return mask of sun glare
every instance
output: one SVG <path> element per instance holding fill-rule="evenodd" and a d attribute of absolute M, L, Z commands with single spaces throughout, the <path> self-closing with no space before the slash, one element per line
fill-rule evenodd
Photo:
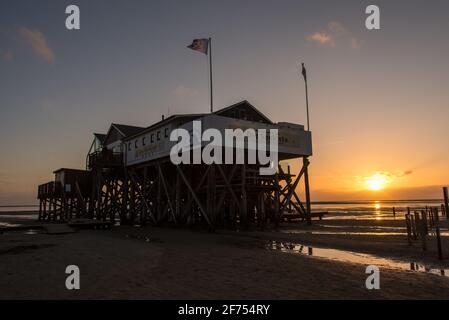
<path fill-rule="evenodd" d="M 389 181 L 389 177 L 387 175 L 380 173 L 375 173 L 374 175 L 365 178 L 365 183 L 368 190 L 374 191 L 378 191 L 384 189 L 386 185 L 387 185 Z"/>

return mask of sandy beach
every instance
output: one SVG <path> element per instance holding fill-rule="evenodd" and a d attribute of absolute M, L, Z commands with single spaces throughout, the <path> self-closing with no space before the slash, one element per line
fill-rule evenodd
<path fill-rule="evenodd" d="M 120 226 L 107 230 L 80 230 L 74 233 L 55 235 L 22 231 L 6 232 L 0 235 L 0 299 L 7 299 L 449 299 L 449 260 L 438 261 L 436 251 L 436 244 L 429 239 L 427 252 L 423 252 L 418 241 L 411 248 L 407 243 L 402 219 L 362 219 L 325 219 L 310 226 L 300 223 L 285 223 L 277 230 L 256 230 L 245 232 L 225 230 L 210 233 L 203 230 L 180 229 L 172 227 L 144 227 Z M 378 265 L 381 271 L 381 290 L 369 290 L 365 289 L 366 263 L 371 261 Z M 77 265 L 81 273 L 81 290 L 68 291 L 65 287 L 65 267 L 72 264 Z M 33 220 L 20 218 L 20 214 L 13 214 L 1 219 L 10 223 L 39 224 Z M 406 270 L 410 263 L 415 263 L 424 271 L 424 266 L 434 273 Z M 443 235 L 443 247 L 449 258 L 449 238 Z M 442 221 L 442 225 L 447 229 L 447 221 Z"/>

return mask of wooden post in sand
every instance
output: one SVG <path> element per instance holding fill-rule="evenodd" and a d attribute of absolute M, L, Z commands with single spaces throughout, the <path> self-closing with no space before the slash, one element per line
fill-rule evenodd
<path fill-rule="evenodd" d="M 432 208 L 429 209 L 431 210 L 427 213 L 428 217 L 429 225 L 430 228 L 434 227 L 434 218 L 432 210 Z"/>
<path fill-rule="evenodd" d="M 434 220 L 436 226 L 437 225 L 439 224 L 439 211 L 438 207 L 435 207 L 433 212 L 434 216 Z"/>
<path fill-rule="evenodd" d="M 292 206 L 291 202 L 289 202 L 288 207 L 288 213 L 292 213 Z M 289 164 L 287 167 L 288 176 L 289 176 L 291 175 L 290 166 Z"/>
<path fill-rule="evenodd" d="M 443 187 L 444 201 L 445 210 L 446 218 L 449 218 L 449 202 L 448 187 Z"/>
<path fill-rule="evenodd" d="M 395 207 L 393 207 L 393 216 L 395 220 L 396 214 Z"/>
<path fill-rule="evenodd" d="M 443 260 L 442 247 L 440 234 L 440 230 L 438 224 L 436 227 L 436 234 L 437 242 L 438 254 L 438 258 L 439 260 Z"/>
<path fill-rule="evenodd" d="M 407 231 L 407 235 L 408 245 L 410 246 L 412 245 L 411 234 L 411 217 L 409 213 L 408 212 L 405 216 L 406 225 Z"/>
<path fill-rule="evenodd" d="M 308 167 L 310 163 L 307 157 L 303 157 L 303 167 L 305 167 L 304 176 L 304 182 L 306 202 L 306 217 L 307 225 L 311 225 L 312 223 L 311 203 L 310 198 L 310 191 L 309 180 Z"/>
<path fill-rule="evenodd" d="M 426 236 L 428 233 L 428 225 L 427 212 L 423 211 L 421 212 L 421 216 L 423 224 L 424 229 L 423 230 L 423 231 Z"/>
<path fill-rule="evenodd" d="M 419 226 L 420 234 L 422 242 L 422 247 L 423 251 L 427 251 L 427 245 L 426 241 L 427 233 L 427 223 L 425 219 L 426 215 L 423 211 L 422 217 L 423 218 L 419 220 Z"/>
<path fill-rule="evenodd" d="M 413 220 L 413 225 L 412 223 L 413 229 L 413 233 L 415 241 L 416 240 L 418 239 L 419 231 L 420 221 L 419 214 L 416 210 L 414 213 L 414 216 L 412 216 Z"/>

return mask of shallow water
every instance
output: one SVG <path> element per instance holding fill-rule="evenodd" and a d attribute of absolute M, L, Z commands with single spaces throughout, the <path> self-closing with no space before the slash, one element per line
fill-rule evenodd
<path fill-rule="evenodd" d="M 1 214 L 0 212 L 0 219 L 4 218 L 13 219 L 22 219 L 31 220 L 35 220 L 39 217 L 38 216 L 37 214 L 22 214 L 18 215 L 10 214 Z"/>
<path fill-rule="evenodd" d="M 0 227 L 13 227 L 20 226 L 19 224 L 15 224 L 4 222 L 0 222 Z"/>
<path fill-rule="evenodd" d="M 333 231 L 317 230 L 313 231 L 305 230 L 292 230 L 284 231 L 286 230 L 281 230 L 282 233 L 297 234 L 301 234 L 322 235 L 353 235 L 374 236 L 393 236 L 406 235 L 406 233 L 404 232 L 386 232 L 354 231 Z"/>
<path fill-rule="evenodd" d="M 33 235 L 46 233 L 43 230 L 39 229 L 29 229 L 24 232 L 23 233 L 23 234 L 28 235 Z"/>
<path fill-rule="evenodd" d="M 39 206 L 30 205 L 28 206 L 0 206 L 0 213 L 3 212 L 27 212 L 31 211 L 36 212 L 39 210 Z"/>
<path fill-rule="evenodd" d="M 338 231 L 316 230 L 289 229 L 291 230 L 281 230 L 280 233 L 295 234 L 299 234 L 322 235 L 351 235 L 372 236 L 407 236 L 406 231 L 373 231 Z M 443 229 L 440 233 L 441 236 L 449 236 L 449 231 L 443 231 Z M 432 236 L 432 231 L 429 231 L 431 234 Z M 364 226 L 360 228 L 365 228 Z"/>
<path fill-rule="evenodd" d="M 418 210 L 423 210 L 427 207 L 441 207 L 442 200 L 389 200 L 385 201 L 364 201 L 342 202 L 318 202 L 312 204 L 312 211 L 319 212 L 329 212 L 324 218 L 327 220 L 375 220 L 379 221 L 388 220 L 403 220 L 408 208 L 410 208 L 411 212 Z M 393 206 L 396 210 L 396 216 L 393 215 Z"/>
<path fill-rule="evenodd" d="M 373 255 L 363 254 L 345 250 L 321 248 L 317 248 L 296 243 L 276 241 L 269 241 L 266 245 L 266 249 L 283 252 L 290 253 L 312 256 L 324 259 L 367 265 L 374 265 L 380 268 L 384 267 L 384 268 L 405 270 L 410 271 L 421 272 L 449 277 L 449 269 L 433 267 L 414 262 L 407 262 L 385 258 Z"/>

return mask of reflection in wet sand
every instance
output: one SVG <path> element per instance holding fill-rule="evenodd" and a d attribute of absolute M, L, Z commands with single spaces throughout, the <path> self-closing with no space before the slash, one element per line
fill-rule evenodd
<path fill-rule="evenodd" d="M 15 224 L 6 222 L 0 222 L 0 227 L 14 227 L 19 226 L 19 224 Z"/>
<path fill-rule="evenodd" d="M 418 272 L 422 272 L 449 277 L 449 269 L 434 268 L 413 262 L 406 262 L 379 257 L 377 256 L 336 249 L 318 248 L 307 246 L 301 244 L 295 243 L 276 241 L 269 241 L 266 245 L 267 249 L 276 251 L 306 255 L 312 256 L 320 258 L 345 262 L 367 265 L 375 265 L 381 268 L 382 267 L 392 269 L 410 270 Z"/>
<path fill-rule="evenodd" d="M 0 214 L 0 218 L 13 219 L 17 219 L 32 220 L 36 220 L 38 216 L 36 215 L 38 214 L 23 214 L 19 215 L 9 214 Z"/>
<path fill-rule="evenodd" d="M 341 235 L 362 236 L 407 236 L 406 231 L 338 231 L 316 230 L 308 230 L 294 229 L 292 230 L 280 230 L 281 233 L 294 234 L 298 234 L 321 235 Z M 449 231 L 441 231 L 440 234 L 442 236 L 449 236 Z"/>

